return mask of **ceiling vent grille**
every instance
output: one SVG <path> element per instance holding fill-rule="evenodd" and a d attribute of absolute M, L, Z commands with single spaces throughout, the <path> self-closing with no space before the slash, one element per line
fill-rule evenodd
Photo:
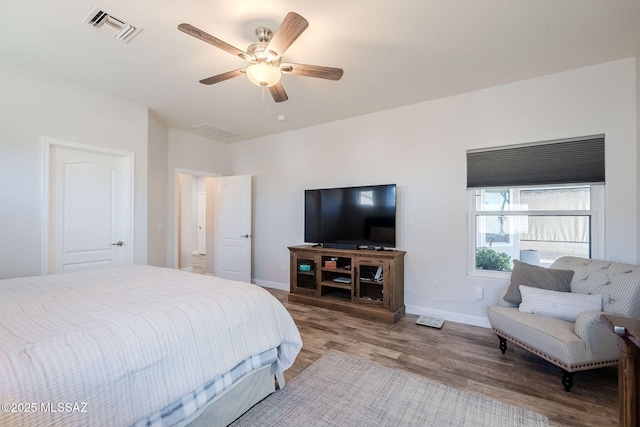
<path fill-rule="evenodd" d="M 227 138 L 239 135 L 239 133 L 225 128 L 221 127 L 208 123 L 204 123 L 193 127 L 200 131 L 214 134 L 220 137 Z"/>
<path fill-rule="evenodd" d="M 128 42 L 139 33 L 143 29 L 134 26 L 112 15 L 101 8 L 97 6 L 81 21 L 108 34 L 123 42 Z"/>

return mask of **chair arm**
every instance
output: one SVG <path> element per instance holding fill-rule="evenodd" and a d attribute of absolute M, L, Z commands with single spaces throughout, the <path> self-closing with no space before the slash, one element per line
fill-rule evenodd
<path fill-rule="evenodd" d="M 575 334 L 584 341 L 588 349 L 594 354 L 610 353 L 615 348 L 617 353 L 616 336 L 604 322 L 601 318 L 602 311 L 588 311 L 579 314 L 575 323 Z"/>

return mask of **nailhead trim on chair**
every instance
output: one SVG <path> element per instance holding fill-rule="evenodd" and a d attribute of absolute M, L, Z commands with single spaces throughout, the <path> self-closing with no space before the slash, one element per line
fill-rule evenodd
<path fill-rule="evenodd" d="M 496 334 L 512 342 L 529 351 L 563 369 L 569 372 L 575 372 L 600 367 L 610 366 L 618 364 L 618 359 L 613 359 L 583 363 L 572 365 L 568 365 L 554 357 L 550 356 L 536 348 L 532 347 L 509 335 L 495 328 L 492 328 Z"/>

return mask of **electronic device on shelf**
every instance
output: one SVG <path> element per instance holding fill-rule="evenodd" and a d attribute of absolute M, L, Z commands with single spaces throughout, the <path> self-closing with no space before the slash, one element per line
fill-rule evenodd
<path fill-rule="evenodd" d="M 351 282 L 351 278 L 347 277 L 337 277 L 333 279 L 333 281 L 339 283 L 350 284 Z"/>
<path fill-rule="evenodd" d="M 305 190 L 305 214 L 304 239 L 305 243 L 322 244 L 324 248 L 345 249 L 357 249 L 363 246 L 376 249 L 395 248 L 396 244 L 396 184 L 364 186 Z"/>

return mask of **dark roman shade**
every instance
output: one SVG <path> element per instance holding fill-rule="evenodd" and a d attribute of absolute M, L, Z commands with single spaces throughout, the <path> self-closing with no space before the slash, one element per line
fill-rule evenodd
<path fill-rule="evenodd" d="M 510 187 L 537 185 L 589 183 L 605 183 L 605 160 L 604 135 L 595 136 L 534 144 L 478 150 L 467 151 L 467 188 Z"/>

